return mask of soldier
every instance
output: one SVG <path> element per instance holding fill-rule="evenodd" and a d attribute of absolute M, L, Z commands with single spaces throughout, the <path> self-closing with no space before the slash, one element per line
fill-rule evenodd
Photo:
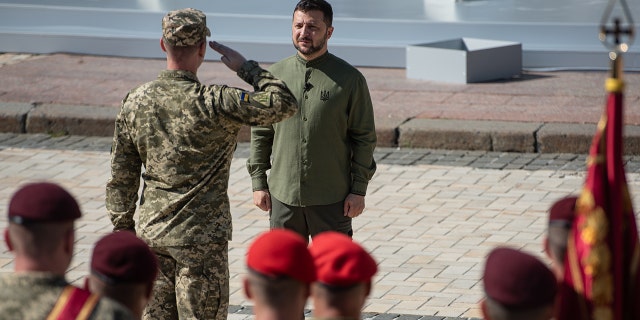
<path fill-rule="evenodd" d="M 287 228 L 297 232 L 307 239 L 323 231 L 333 230 L 352 236 L 352 219 L 360 215 L 365 207 L 365 197 L 368 184 L 377 167 L 373 157 L 376 141 L 373 107 L 365 78 L 357 69 L 329 52 L 327 44 L 334 29 L 332 25 L 333 13 L 331 5 L 323 0 L 302 0 L 295 6 L 292 22 L 292 40 L 297 53 L 271 66 L 269 70 L 288 84 L 295 95 L 300 105 L 300 112 L 285 121 L 272 125 L 251 127 L 251 150 L 247 165 L 252 182 L 254 204 L 264 211 L 269 211 L 271 228 Z"/>
<path fill-rule="evenodd" d="M 487 257 L 482 281 L 485 293 L 485 298 L 481 303 L 481 308 L 484 318 L 490 320 L 546 320 L 552 318 L 554 305 L 557 289 L 557 283 L 553 272 L 537 258 L 525 252 L 505 247 L 500 247 L 492 250 Z"/>
<path fill-rule="evenodd" d="M 550 207 L 547 234 L 543 244 L 543 248 L 552 262 L 552 269 L 560 283 L 564 276 L 564 262 L 566 255 L 568 238 L 575 215 L 575 208 L 577 197 L 573 196 L 569 196 L 558 200 Z"/>
<path fill-rule="evenodd" d="M 322 319 L 361 319 L 361 311 L 372 289 L 372 277 L 377 273 L 377 264 L 373 257 L 363 248 L 349 237 L 341 233 L 333 231 L 327 231 L 314 236 L 309 250 L 313 257 L 317 272 L 317 281 L 313 284 L 311 293 L 314 309 L 313 313 L 315 318 Z"/>
<path fill-rule="evenodd" d="M 4 319 L 133 319 L 131 313 L 123 306 L 107 298 L 102 298 L 83 289 L 70 285 L 65 278 L 65 273 L 70 264 L 73 255 L 75 238 L 74 221 L 81 217 L 81 211 L 74 197 L 57 184 L 43 182 L 27 184 L 15 192 L 10 201 L 8 209 L 8 226 L 5 232 L 5 240 L 9 249 L 14 255 L 14 273 L 0 274 L 0 313 Z"/>
<path fill-rule="evenodd" d="M 274 229 L 258 236 L 251 245 L 248 250 L 246 258 L 248 273 L 242 282 L 246 297 L 254 302 L 254 308 L 255 318 L 261 320 L 299 320 L 304 317 L 304 308 L 310 292 L 310 284 L 316 279 L 315 267 L 311 256 L 307 248 L 307 242 L 296 233 L 283 229 Z"/>
<path fill-rule="evenodd" d="M 109 234 L 100 239 L 94 247 L 90 264 L 91 270 L 86 282 L 87 287 L 90 291 L 116 300 L 131 310 L 136 319 L 141 319 L 143 311 L 151 297 L 154 282 L 158 272 L 158 263 L 155 255 L 144 241 L 140 240 L 133 232 L 123 231 Z"/>
<path fill-rule="evenodd" d="M 237 135 L 243 125 L 267 125 L 289 117 L 297 111 L 296 100 L 284 83 L 262 68 L 254 61 L 247 61 L 240 53 L 216 42 L 209 42 L 209 47 L 222 54 L 221 61 L 241 78 L 254 87 L 254 93 L 222 85 L 202 85 L 195 74 L 205 59 L 206 37 L 210 35 L 205 14 L 198 10 L 188 8 L 169 12 L 163 17 L 160 47 L 166 54 L 167 70 L 161 71 L 157 79 L 131 90 L 123 100 L 121 109 L 116 119 L 111 161 L 111 175 L 106 187 L 106 206 L 115 230 L 134 230 L 134 219 L 142 166 L 144 183 L 139 208 L 138 234 L 155 252 L 159 260 L 160 272 L 154 288 L 153 298 L 145 311 L 145 319 L 227 319 L 229 297 L 228 244 L 232 234 L 230 207 L 227 193 L 230 165 L 236 145 Z"/>

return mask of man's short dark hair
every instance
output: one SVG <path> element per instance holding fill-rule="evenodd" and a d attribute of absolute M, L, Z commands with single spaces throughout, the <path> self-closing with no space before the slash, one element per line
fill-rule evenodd
<path fill-rule="evenodd" d="M 294 9 L 294 13 L 297 11 L 306 12 L 314 10 L 318 10 L 322 12 L 324 17 L 323 20 L 329 28 L 332 26 L 333 16 L 333 12 L 332 7 L 329 3 L 324 0 L 300 0 Z"/>

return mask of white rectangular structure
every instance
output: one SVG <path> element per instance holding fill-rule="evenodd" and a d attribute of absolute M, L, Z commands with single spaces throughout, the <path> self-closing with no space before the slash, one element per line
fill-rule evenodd
<path fill-rule="evenodd" d="M 463 83 L 481 82 L 502 79 L 507 79 L 520 74 L 522 69 L 522 48 L 521 43 L 471 38 L 461 38 L 457 39 L 406 46 L 406 70 L 407 78 L 455 83 Z"/>

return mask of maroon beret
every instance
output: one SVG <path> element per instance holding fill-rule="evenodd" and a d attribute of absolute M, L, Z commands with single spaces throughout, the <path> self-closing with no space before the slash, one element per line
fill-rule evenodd
<path fill-rule="evenodd" d="M 521 251 L 504 247 L 500 247 L 491 251 L 486 260 L 483 278 L 484 289 L 487 296 L 508 308 L 525 309 L 550 305 L 554 304 L 557 287 L 557 280 L 551 270 L 536 257 Z"/>
<path fill-rule="evenodd" d="M 565 227 L 570 228 L 575 216 L 575 209 L 577 197 L 573 196 L 571 196 L 560 199 L 553 203 L 549 210 L 549 225 L 560 225 Z"/>
<path fill-rule="evenodd" d="M 315 269 L 312 258 L 307 247 L 307 242 L 299 235 L 295 232 L 283 229 L 273 229 L 259 235 L 250 246 L 247 253 L 247 267 L 265 276 L 274 277 L 286 276 L 295 279 L 304 283 L 310 283 L 316 280 L 316 276 Z"/>
<path fill-rule="evenodd" d="M 31 183 L 24 186 L 15 192 L 10 201 L 8 212 L 8 218 L 11 222 L 19 224 L 40 223 L 72 221 L 81 217 L 81 212 L 78 204 L 72 195 L 59 185 L 52 183 L 42 182 L 40 183 Z"/>
<path fill-rule="evenodd" d="M 326 231 L 315 236 L 309 249 L 314 259 L 316 267 L 318 281 L 324 284 L 332 286 L 349 286 L 358 283 L 370 281 L 377 271 L 377 264 L 373 257 L 364 249 L 345 234 L 333 231 Z"/>
<path fill-rule="evenodd" d="M 158 261 L 156 256 L 145 242 L 136 236 L 133 232 L 125 231 L 120 231 L 106 235 L 97 242 L 93 250 L 91 262 L 91 273 L 109 284 L 126 283 L 152 283 L 156 278 L 158 271 Z"/>

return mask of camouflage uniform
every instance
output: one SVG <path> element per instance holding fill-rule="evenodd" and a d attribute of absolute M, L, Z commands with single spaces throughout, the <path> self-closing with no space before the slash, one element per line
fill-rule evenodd
<path fill-rule="evenodd" d="M 139 209 L 138 233 L 158 254 L 160 261 L 158 288 L 169 290 L 166 294 L 154 289 L 154 298 L 147 310 L 176 309 L 175 305 L 159 304 L 169 295 L 176 295 L 179 311 L 195 309 L 195 317 L 209 307 L 188 305 L 199 298 L 187 296 L 195 290 L 202 290 L 202 282 L 213 281 L 220 292 L 198 292 L 207 297 L 221 296 L 217 313 L 222 320 L 227 318 L 228 292 L 228 269 L 227 246 L 232 234 L 230 207 L 227 193 L 230 163 L 236 146 L 237 135 L 242 125 L 267 125 L 289 117 L 297 111 L 296 100 L 284 83 L 262 68 L 254 61 L 247 61 L 238 72 L 238 76 L 254 87 L 254 93 L 222 85 L 202 85 L 193 72 L 180 70 L 163 70 L 156 80 L 133 89 L 124 99 L 116 120 L 111 163 L 111 173 L 106 192 L 106 206 L 115 229 L 135 229 L 134 218 L 142 165 L 145 169 L 142 175 L 144 182 Z M 220 264 L 214 269 L 207 269 L 206 265 L 211 258 Z M 170 285 L 162 284 L 163 275 L 168 276 Z M 171 29 L 191 34 L 190 29 Z M 203 318 L 214 319 L 215 315 L 208 313 Z M 170 38 L 172 34 L 164 32 L 164 39 Z M 165 310 L 161 312 L 171 314 L 177 310 Z M 174 27 L 163 21 L 163 27 Z M 190 269 L 179 269 L 188 265 Z"/>
<path fill-rule="evenodd" d="M 47 273 L 29 272 L 31 273 L 9 274 L 0 275 L 0 314 L 3 319 L 38 319 L 36 320 L 46 319 L 52 310 L 64 288 L 70 284 L 62 277 Z M 133 319 L 133 317 L 127 309 L 118 303 L 107 298 L 101 298 L 95 307 L 89 319 Z"/>

